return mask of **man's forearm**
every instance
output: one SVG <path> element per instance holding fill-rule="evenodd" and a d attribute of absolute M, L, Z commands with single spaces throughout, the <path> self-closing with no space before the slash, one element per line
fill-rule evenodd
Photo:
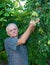
<path fill-rule="evenodd" d="M 24 33 L 25 34 L 21 34 L 23 35 L 19 38 L 18 43 L 18 45 L 24 44 L 26 42 L 30 35 L 33 30 L 34 32 L 34 29 L 36 25 L 37 22 L 38 24 L 39 20 L 38 18 L 36 21 L 36 22 L 31 20 L 30 23 L 29 27 L 27 29 Z"/>
<path fill-rule="evenodd" d="M 19 38 L 23 41 L 24 41 L 24 44 L 26 42 L 30 35 L 32 31 L 32 28 L 34 31 L 34 26 L 30 25 L 29 26 L 27 30 L 26 30 L 24 34 Z"/>

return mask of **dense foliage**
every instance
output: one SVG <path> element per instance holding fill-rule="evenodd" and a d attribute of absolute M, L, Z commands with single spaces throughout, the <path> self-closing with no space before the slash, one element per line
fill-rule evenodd
<path fill-rule="evenodd" d="M 33 64 L 38 65 L 46 65 L 48 60 L 50 60 L 50 21 L 49 23 L 50 17 L 50 4 L 49 0 L 30 0 L 32 1 L 28 0 L 27 0 L 25 6 L 24 7 L 21 5 L 19 0 L 13 1 L 13 2 L 10 0 L 4 0 L 0 1 L 0 55 L 4 49 L 4 40 L 7 36 L 6 33 L 5 28 L 7 25 L 7 24 L 12 22 L 16 23 L 19 29 L 19 36 L 26 30 L 28 26 L 31 19 L 35 19 L 34 20 L 38 17 L 40 18 L 40 23 L 38 24 L 37 25 L 34 32 L 33 31 L 29 39 L 28 40 L 26 45 L 28 49 L 29 61 L 29 65 L 35 65 Z M 20 0 L 23 1 L 25 0 Z M 18 5 L 19 2 L 19 7 Z"/>

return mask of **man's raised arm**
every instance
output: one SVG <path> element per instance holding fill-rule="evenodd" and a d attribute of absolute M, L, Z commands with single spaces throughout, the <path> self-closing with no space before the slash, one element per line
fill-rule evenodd
<path fill-rule="evenodd" d="M 18 45 L 25 44 L 25 43 L 29 37 L 32 31 L 32 29 L 33 31 L 36 25 L 37 22 L 38 23 L 39 21 L 38 19 L 35 24 L 35 22 L 36 21 L 33 21 L 31 20 L 29 25 L 27 29 L 21 36 L 18 40 Z"/>

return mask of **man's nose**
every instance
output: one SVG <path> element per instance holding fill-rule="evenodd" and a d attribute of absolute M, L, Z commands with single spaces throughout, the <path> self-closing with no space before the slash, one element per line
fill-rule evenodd
<path fill-rule="evenodd" d="M 13 32 L 14 33 L 15 33 L 14 29 Z"/>

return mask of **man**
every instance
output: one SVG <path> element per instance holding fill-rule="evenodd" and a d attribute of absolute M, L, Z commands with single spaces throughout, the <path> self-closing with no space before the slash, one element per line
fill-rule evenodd
<path fill-rule="evenodd" d="M 20 38 L 18 40 L 18 26 L 17 28 L 16 24 L 12 23 L 8 24 L 7 28 L 6 26 L 6 31 L 9 37 L 5 39 L 5 49 L 7 53 L 8 61 L 8 65 L 28 65 L 28 57 L 27 50 L 25 44 L 27 40 L 32 32 L 32 30 L 33 32 L 36 25 L 37 22 L 38 24 L 39 20 L 38 18 L 36 21 L 36 22 L 31 20 L 29 25 L 26 31 L 22 34 Z"/>

